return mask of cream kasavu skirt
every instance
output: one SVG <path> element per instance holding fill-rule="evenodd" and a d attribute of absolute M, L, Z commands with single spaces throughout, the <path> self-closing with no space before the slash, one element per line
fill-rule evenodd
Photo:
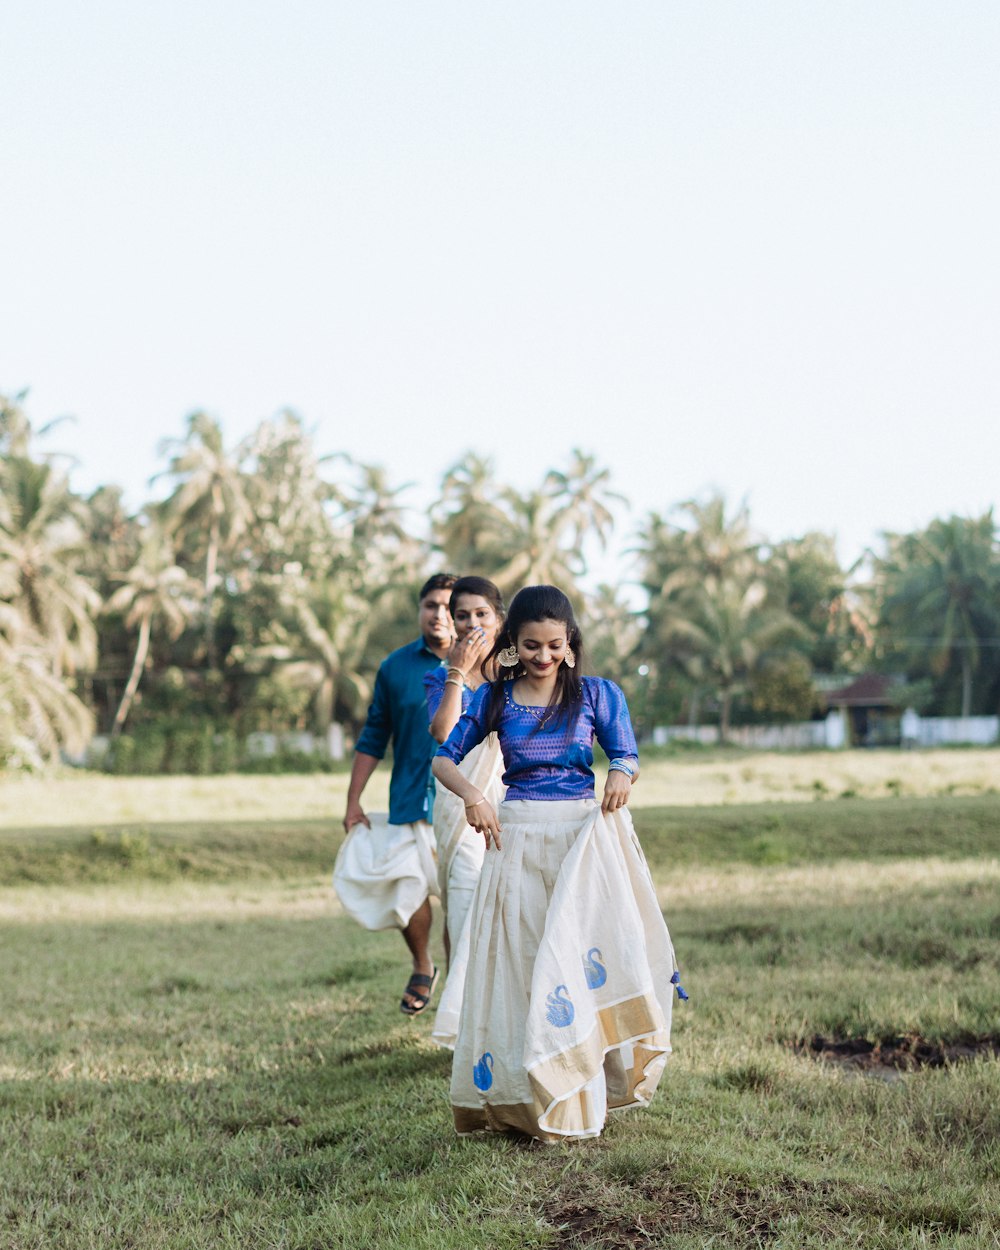
<path fill-rule="evenodd" d="M 675 958 L 670 936 L 627 808 L 606 816 L 594 800 L 505 802 L 500 809 L 502 850 L 488 850 L 467 926 L 438 1015 L 434 1039 L 455 1045 L 450 1097 L 458 1132 L 515 1129 L 542 1139 L 595 1136 L 602 1131 L 608 1111 L 649 1104 L 669 1056 Z M 452 1039 L 447 1036 L 452 980 L 458 985 L 461 964 L 462 980 Z"/>
<path fill-rule="evenodd" d="M 478 883 L 485 854 L 485 837 L 467 823 L 463 800 L 437 782 L 433 824 L 436 843 L 440 900 L 444 911 L 453 953 L 457 950 L 463 929 Z M 503 761 L 496 733 L 491 733 L 464 758 L 459 766 L 461 772 L 496 809 L 503 800 L 505 791 L 502 780 Z"/>

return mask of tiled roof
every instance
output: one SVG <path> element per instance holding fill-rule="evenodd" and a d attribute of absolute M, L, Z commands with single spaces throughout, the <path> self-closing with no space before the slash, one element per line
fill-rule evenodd
<path fill-rule="evenodd" d="M 861 675 L 848 685 L 825 693 L 825 702 L 831 706 L 895 706 L 894 700 L 889 697 L 889 690 L 895 682 L 894 678 L 885 674 L 867 673 Z"/>

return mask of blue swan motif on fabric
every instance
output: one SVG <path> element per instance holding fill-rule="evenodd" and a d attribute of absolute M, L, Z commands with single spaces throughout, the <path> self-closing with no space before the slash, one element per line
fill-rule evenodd
<path fill-rule="evenodd" d="M 599 961 L 603 958 L 601 950 L 595 947 L 590 949 L 584 958 L 583 963 L 588 988 L 595 990 L 602 987 L 607 982 L 607 968 Z"/>
<path fill-rule="evenodd" d="M 567 1027 L 571 1024 L 575 1016 L 575 1009 L 570 999 L 566 995 L 567 986 L 559 985 L 548 995 L 546 1000 L 547 1006 L 546 1017 L 550 1024 L 559 1028 Z"/>
<path fill-rule="evenodd" d="M 484 1092 L 491 1088 L 493 1081 L 492 1069 L 493 1065 L 493 1057 L 491 1053 L 485 1052 L 479 1061 L 473 1067 L 473 1080 L 477 1089 Z"/>

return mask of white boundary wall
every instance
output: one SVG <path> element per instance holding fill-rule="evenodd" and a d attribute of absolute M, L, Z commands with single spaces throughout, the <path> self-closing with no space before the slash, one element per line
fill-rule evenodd
<path fill-rule="evenodd" d="M 766 726 L 746 726 L 730 728 L 729 740 L 732 744 L 761 749 L 801 749 L 835 747 L 841 745 L 839 741 L 830 741 L 831 734 L 826 721 Z M 653 741 L 655 745 L 664 745 L 673 740 L 693 741 L 705 745 L 714 745 L 720 740 L 717 726 L 704 726 L 658 726 L 653 729 Z"/>
<path fill-rule="evenodd" d="M 732 744 L 766 750 L 827 748 L 838 749 L 846 745 L 846 728 L 844 715 L 835 708 L 821 721 L 765 726 L 746 726 L 731 728 L 729 737 Z M 930 747 L 950 745 L 967 745 L 990 746 L 1000 743 L 1000 716 L 940 718 L 923 718 L 908 708 L 901 719 L 902 745 L 909 747 Z M 714 745 L 719 741 L 718 729 L 715 725 L 699 726 L 658 726 L 653 729 L 653 745 L 664 745 L 673 740 L 693 741 L 706 745 Z"/>
<path fill-rule="evenodd" d="M 978 716 L 980 717 L 931 718 L 915 717 L 916 732 L 913 738 L 904 738 L 904 745 L 913 744 L 926 747 L 946 745 L 977 745 L 984 746 L 996 744 L 1000 738 L 1000 716 Z"/>

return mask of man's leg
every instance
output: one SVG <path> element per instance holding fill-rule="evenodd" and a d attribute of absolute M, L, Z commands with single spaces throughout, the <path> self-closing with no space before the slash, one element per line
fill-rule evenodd
<path fill-rule="evenodd" d="M 424 901 L 413 914 L 407 926 L 401 932 L 413 958 L 413 972 L 423 974 L 429 977 L 433 974 L 434 967 L 430 954 L 430 937 L 432 921 L 432 911 L 429 896 Z M 415 1006 L 417 1001 L 410 993 L 404 993 L 404 1000 Z"/>

